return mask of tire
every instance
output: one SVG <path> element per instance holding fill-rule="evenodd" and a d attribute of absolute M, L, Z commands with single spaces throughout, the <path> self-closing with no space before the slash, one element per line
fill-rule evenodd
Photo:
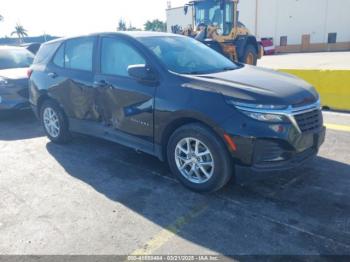
<path fill-rule="evenodd" d="M 242 60 L 243 63 L 253 65 L 257 65 L 258 55 L 256 49 L 253 45 L 248 45 L 245 49 L 244 54 Z"/>
<path fill-rule="evenodd" d="M 47 100 L 43 102 L 43 103 L 40 109 L 40 120 L 44 130 L 48 138 L 53 142 L 59 144 L 65 144 L 71 140 L 71 134 L 69 131 L 67 118 L 66 118 L 65 114 L 55 101 L 51 100 Z M 58 123 L 52 127 L 53 122 Z M 51 128 L 48 122 L 52 123 L 51 124 Z M 53 129 L 57 131 L 53 133 Z M 51 115 L 51 117 L 48 116 Z"/>
<path fill-rule="evenodd" d="M 208 128 L 200 124 L 188 124 L 177 129 L 170 137 L 167 147 L 167 158 L 169 166 L 172 172 L 183 185 L 192 190 L 198 192 L 213 192 L 218 190 L 224 186 L 231 178 L 233 171 L 233 165 L 227 149 L 220 138 Z M 199 140 L 197 153 L 204 154 L 208 148 L 209 154 L 198 157 L 199 154 L 191 153 L 188 147 L 188 143 L 193 150 L 197 142 Z M 187 149 L 188 155 L 195 154 L 189 158 L 183 151 L 184 147 Z M 200 168 L 201 163 L 205 164 L 213 163 L 213 165 L 205 165 Z M 206 176 L 202 168 L 204 168 L 207 175 Z M 184 168 L 181 170 L 181 166 Z M 189 175 L 192 171 L 193 173 Z"/>

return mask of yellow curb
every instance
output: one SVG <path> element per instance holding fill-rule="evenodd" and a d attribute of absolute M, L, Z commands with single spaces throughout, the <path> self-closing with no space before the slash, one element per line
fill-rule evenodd
<path fill-rule="evenodd" d="M 331 124 L 326 123 L 325 125 L 328 129 L 340 131 L 350 132 L 350 126 L 345 125 Z"/>
<path fill-rule="evenodd" d="M 313 85 L 317 90 L 320 93 L 322 105 L 328 107 L 332 109 L 345 110 L 350 110 L 350 70 L 330 70 L 304 69 L 279 69 L 280 71 L 288 73 L 294 75 L 303 79 Z"/>

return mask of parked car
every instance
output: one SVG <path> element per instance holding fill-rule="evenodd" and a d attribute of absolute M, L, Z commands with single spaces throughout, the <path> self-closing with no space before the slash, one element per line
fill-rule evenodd
<path fill-rule="evenodd" d="M 276 52 L 275 46 L 273 42 L 273 38 L 262 38 L 261 40 L 261 44 L 263 47 L 264 51 L 264 55 L 274 55 Z"/>
<path fill-rule="evenodd" d="M 28 100 L 28 81 L 27 72 L 30 65 L 32 64 L 34 57 L 27 49 L 20 47 L 0 46 L 0 110 L 10 110 L 17 109 L 15 110 L 29 109 L 30 107 Z"/>
<path fill-rule="evenodd" d="M 235 165 L 248 166 L 256 170 L 277 170 L 295 167 L 316 155 L 325 137 L 319 96 L 311 85 L 293 76 L 257 67 L 234 63 L 205 45 L 191 38 L 171 34 L 143 32 L 105 33 L 56 40 L 43 44 L 31 68 L 30 87 L 30 101 L 36 114 L 41 121 L 47 135 L 54 143 L 65 143 L 71 139 L 71 132 L 78 132 L 106 139 L 156 156 L 162 160 L 167 160 L 173 173 L 184 185 L 193 190 L 203 192 L 219 190 L 232 178 Z"/>
<path fill-rule="evenodd" d="M 29 43 L 21 45 L 24 47 L 33 54 L 35 55 L 39 49 L 41 45 L 41 43 Z"/>

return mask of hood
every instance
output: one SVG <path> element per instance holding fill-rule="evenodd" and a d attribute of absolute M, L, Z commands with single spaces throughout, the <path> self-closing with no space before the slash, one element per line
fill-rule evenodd
<path fill-rule="evenodd" d="M 27 79 L 27 72 L 28 68 L 15 68 L 13 69 L 6 69 L 0 70 L 0 77 L 3 77 L 12 80 Z"/>
<path fill-rule="evenodd" d="M 240 102 L 255 103 L 294 106 L 294 107 L 301 106 L 316 102 L 319 97 L 315 89 L 308 83 L 294 76 L 268 69 L 245 65 L 239 69 L 217 73 L 190 77 L 200 81 L 195 84 L 197 85 L 209 87 L 222 94 L 227 97 L 231 97 Z"/>

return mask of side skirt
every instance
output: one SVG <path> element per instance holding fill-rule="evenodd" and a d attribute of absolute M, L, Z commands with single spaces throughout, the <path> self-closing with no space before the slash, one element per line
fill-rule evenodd
<path fill-rule="evenodd" d="M 69 127 L 70 131 L 100 138 L 123 145 L 124 146 L 131 148 L 137 151 L 141 151 L 148 154 L 155 156 L 162 161 L 164 160 L 162 154 L 161 146 L 139 138 L 111 128 L 110 127 L 106 127 L 101 124 L 97 122 L 83 120 L 79 120 L 71 118 L 69 118 Z"/>

